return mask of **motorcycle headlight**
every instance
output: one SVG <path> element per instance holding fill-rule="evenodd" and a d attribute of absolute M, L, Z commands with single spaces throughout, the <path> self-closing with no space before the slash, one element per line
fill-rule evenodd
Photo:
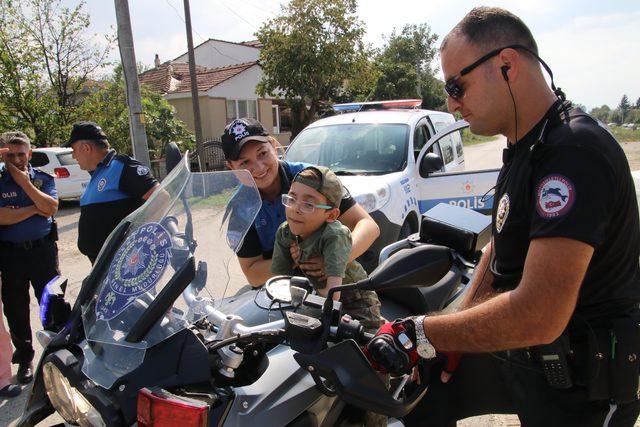
<path fill-rule="evenodd" d="M 46 362 L 43 367 L 43 377 L 46 391 L 51 404 L 67 423 L 78 425 L 85 427 L 107 427 L 99 413 L 81 393 L 76 388 L 71 385 L 67 379 L 55 365 L 51 362 Z"/>
<path fill-rule="evenodd" d="M 386 205 L 390 198 L 390 188 L 388 184 L 380 187 L 376 189 L 372 192 L 365 193 L 354 197 L 355 201 L 359 203 L 364 209 L 368 213 L 375 211 L 380 209 Z"/>

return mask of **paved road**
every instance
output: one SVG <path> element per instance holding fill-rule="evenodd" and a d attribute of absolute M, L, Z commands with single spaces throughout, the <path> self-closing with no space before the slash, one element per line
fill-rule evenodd
<path fill-rule="evenodd" d="M 502 152 L 506 145 L 506 137 L 500 136 L 491 141 L 472 145 L 465 147 L 465 168 L 468 170 L 478 170 L 500 168 L 502 164 Z"/>

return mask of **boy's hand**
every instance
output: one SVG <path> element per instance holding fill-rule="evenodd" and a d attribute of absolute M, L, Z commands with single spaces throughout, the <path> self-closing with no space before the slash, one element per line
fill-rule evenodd
<path fill-rule="evenodd" d="M 299 263 L 299 267 L 305 275 L 319 278 L 320 281 L 325 281 L 326 279 L 325 271 L 324 266 L 324 259 L 321 255 L 317 255 L 311 257 L 304 262 Z"/>
<path fill-rule="evenodd" d="M 297 243 L 293 243 L 290 247 L 290 254 L 294 264 L 293 267 L 298 269 L 299 265 L 299 261 L 301 254 L 300 248 L 299 247 Z"/>

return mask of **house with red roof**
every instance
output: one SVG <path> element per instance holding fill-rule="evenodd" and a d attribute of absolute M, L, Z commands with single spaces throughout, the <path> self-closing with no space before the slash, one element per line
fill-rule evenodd
<path fill-rule="evenodd" d="M 281 120 L 280 107 L 273 99 L 260 97 L 256 92 L 256 87 L 262 76 L 262 70 L 258 62 L 261 45 L 258 41 L 237 43 L 214 39 L 209 39 L 194 48 L 196 67 L 196 75 L 200 107 L 203 136 L 205 140 L 218 139 L 228 123 L 238 117 L 251 117 L 257 119 L 283 144 L 288 144 L 291 134 Z M 155 67 L 139 74 L 139 82 L 161 93 L 176 110 L 176 114 L 190 129 L 194 130 L 194 123 L 191 96 L 191 82 L 188 63 L 188 55 L 185 53 L 172 60 L 161 63 L 156 54 Z"/>

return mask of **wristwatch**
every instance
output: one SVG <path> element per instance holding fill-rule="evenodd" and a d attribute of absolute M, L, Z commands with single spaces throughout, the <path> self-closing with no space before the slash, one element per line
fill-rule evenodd
<path fill-rule="evenodd" d="M 412 317 L 411 319 L 414 324 L 416 336 L 416 350 L 419 356 L 425 359 L 432 359 L 436 357 L 436 350 L 425 335 L 424 328 L 423 324 L 425 316 L 419 316 L 417 317 Z"/>

